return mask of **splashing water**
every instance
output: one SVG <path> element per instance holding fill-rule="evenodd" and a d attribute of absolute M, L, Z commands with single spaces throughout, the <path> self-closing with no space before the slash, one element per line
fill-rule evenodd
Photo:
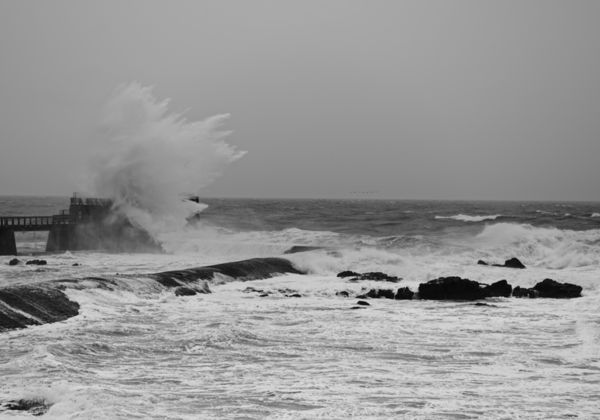
<path fill-rule="evenodd" d="M 156 100 L 150 87 L 145 87 L 136 82 L 118 87 L 106 106 L 102 140 L 99 145 L 99 151 L 91 162 L 93 190 L 96 195 L 112 199 L 116 210 L 155 236 L 163 232 L 180 229 L 191 214 L 202 210 L 207 206 L 181 199 L 187 194 L 196 194 L 220 175 L 226 166 L 246 154 L 223 140 L 232 132 L 220 129 L 230 114 L 216 115 L 202 121 L 187 121 L 182 115 L 169 111 L 169 100 Z"/>

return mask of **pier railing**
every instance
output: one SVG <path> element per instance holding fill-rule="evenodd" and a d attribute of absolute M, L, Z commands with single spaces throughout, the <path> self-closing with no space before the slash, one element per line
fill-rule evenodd
<path fill-rule="evenodd" d="M 69 215 L 55 215 L 53 216 L 8 216 L 0 217 L 0 228 L 9 228 L 15 230 L 48 230 L 55 225 L 70 224 L 71 222 Z"/>

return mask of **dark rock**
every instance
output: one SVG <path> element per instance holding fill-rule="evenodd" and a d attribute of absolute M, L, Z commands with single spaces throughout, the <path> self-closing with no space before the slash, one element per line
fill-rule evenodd
<path fill-rule="evenodd" d="M 511 268 L 525 269 L 526 268 L 524 264 L 519 260 L 516 258 L 513 258 L 506 260 L 504 264 L 504 267 Z"/>
<path fill-rule="evenodd" d="M 360 273 L 352 272 L 354 271 L 350 271 L 346 270 L 348 271 L 343 271 L 337 274 L 338 279 L 339 278 L 352 277 L 360 277 L 361 275 Z"/>
<path fill-rule="evenodd" d="M 390 289 L 370 289 L 365 295 L 359 296 L 357 297 L 361 298 L 363 296 L 367 298 L 381 298 L 394 299 L 394 291 Z"/>
<path fill-rule="evenodd" d="M 30 414 L 34 416 L 40 416 L 46 413 L 52 405 L 45 400 L 40 398 L 40 399 L 34 398 L 36 399 L 22 399 L 14 401 L 10 401 L 4 404 L 2 408 L 6 410 L 17 411 L 26 411 Z"/>
<path fill-rule="evenodd" d="M 20 263 L 20 260 L 16 258 L 11 259 L 8 263 L 8 265 L 12 266 L 17 265 Z"/>
<path fill-rule="evenodd" d="M 192 296 L 197 294 L 198 293 L 194 290 L 188 287 L 181 286 L 176 288 L 174 292 L 176 296 Z"/>
<path fill-rule="evenodd" d="M 35 260 L 30 260 L 26 262 L 26 265 L 46 265 L 47 263 L 47 261 L 46 260 L 38 259 L 33 259 Z"/>
<path fill-rule="evenodd" d="M 384 281 L 391 282 L 398 282 L 402 279 L 395 276 L 391 276 L 382 272 L 369 272 L 361 275 L 360 276 L 360 280 Z"/>
<path fill-rule="evenodd" d="M 487 297 L 510 297 L 512 290 L 512 286 L 505 280 L 501 280 L 485 287 L 484 288 L 484 292 Z"/>
<path fill-rule="evenodd" d="M 350 308 L 351 310 L 366 309 L 364 306 L 354 306 Z"/>
<path fill-rule="evenodd" d="M 36 325 L 61 321 L 77 315 L 79 311 L 79 303 L 69 300 L 66 294 L 56 288 L 51 288 L 47 282 L 46 284 L 11 286 L 13 287 L 5 287 L 0 289 L 0 331 L 20 328 L 24 328 L 30 325 Z"/>
<path fill-rule="evenodd" d="M 512 292 L 513 297 L 521 298 L 526 297 L 530 298 L 534 298 L 538 297 L 538 292 L 535 290 L 531 288 L 523 288 L 519 286 L 518 286 L 513 289 L 513 294 Z"/>
<path fill-rule="evenodd" d="M 490 265 L 486 262 L 482 260 L 478 260 L 477 263 L 479 265 L 483 265 L 487 266 Z"/>
<path fill-rule="evenodd" d="M 284 250 L 284 254 L 290 254 L 304 252 L 322 249 L 322 247 L 314 246 L 292 246 L 292 247 L 285 251 Z"/>
<path fill-rule="evenodd" d="M 357 305 L 364 306 L 370 306 L 370 304 L 369 303 L 365 301 L 360 300 L 356 302 Z"/>
<path fill-rule="evenodd" d="M 286 297 L 291 297 L 298 298 L 302 297 L 302 295 L 298 293 L 293 293 L 295 294 L 286 295 Z"/>
<path fill-rule="evenodd" d="M 269 293 L 267 292 L 263 293 L 262 293 L 258 296 L 261 297 L 268 297 L 269 295 Z"/>
<path fill-rule="evenodd" d="M 414 291 L 413 293 L 408 287 L 404 287 L 398 289 L 394 297 L 394 299 L 399 300 L 409 300 L 413 299 L 414 295 Z"/>
<path fill-rule="evenodd" d="M 497 305 L 494 305 L 482 302 L 478 302 L 471 305 L 477 306 L 488 307 L 497 307 Z"/>
<path fill-rule="evenodd" d="M 560 283 L 551 279 L 546 279 L 541 282 L 536 284 L 532 289 L 539 293 L 539 297 L 548 298 L 573 298 L 581 296 L 582 287 L 580 286 L 568 283 Z"/>
<path fill-rule="evenodd" d="M 80 266 L 80 264 L 78 263 L 73 263 L 72 266 L 77 267 L 75 266 Z"/>
<path fill-rule="evenodd" d="M 485 298 L 484 290 L 478 282 L 458 277 L 443 277 L 419 285 L 419 295 L 421 299 L 442 300 L 476 300 Z"/>
<path fill-rule="evenodd" d="M 349 297 L 349 293 L 346 291 L 340 291 L 335 293 L 337 294 L 335 295 L 345 297 Z"/>

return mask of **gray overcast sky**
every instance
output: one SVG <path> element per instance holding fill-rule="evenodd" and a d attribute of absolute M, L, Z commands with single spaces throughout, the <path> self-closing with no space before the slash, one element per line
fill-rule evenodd
<path fill-rule="evenodd" d="M 118 84 L 134 81 L 154 86 L 158 98 L 172 98 L 172 106 L 194 120 L 220 113 L 232 113 L 228 127 L 236 131 L 229 141 L 249 153 L 230 166 L 222 177 L 206 190 L 209 195 L 268 197 L 350 197 L 587 200 L 600 200 L 600 1 L 429 1 L 371 0 L 259 1 L 38 1 L 4 0 L 0 4 L 0 194 L 42 194 L 67 195 L 79 185 L 79 169 L 89 156 L 88 148 L 96 133 L 103 105 Z"/>

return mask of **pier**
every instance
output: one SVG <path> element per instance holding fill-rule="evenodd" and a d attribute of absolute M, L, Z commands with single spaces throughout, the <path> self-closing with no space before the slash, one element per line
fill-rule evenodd
<path fill-rule="evenodd" d="M 88 249 L 87 245 L 81 240 L 80 226 L 100 226 L 108 215 L 113 204 L 110 200 L 94 198 L 81 198 L 74 195 L 70 200 L 69 210 L 61 210 L 60 214 L 49 216 L 0 216 L 0 255 L 17 255 L 15 232 L 44 231 L 49 231 L 46 247 L 47 252 Z"/>

